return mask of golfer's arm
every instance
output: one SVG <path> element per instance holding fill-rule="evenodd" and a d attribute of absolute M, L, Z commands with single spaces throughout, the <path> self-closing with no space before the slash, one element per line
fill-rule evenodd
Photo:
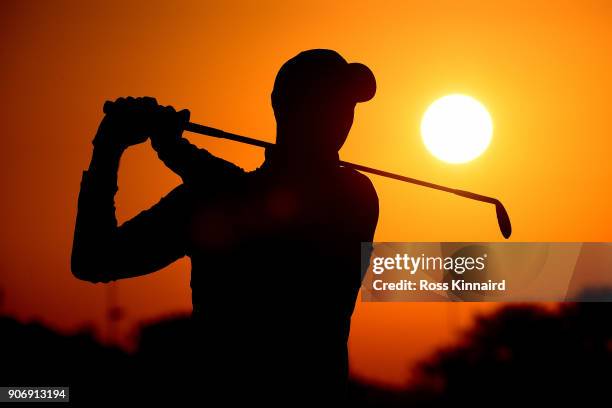
<path fill-rule="evenodd" d="M 102 147 L 95 147 L 90 167 L 83 175 L 79 198 L 71 261 L 72 272 L 77 278 L 92 282 L 104 282 L 146 274 L 158 270 L 184 255 L 184 248 L 179 230 L 183 224 L 177 214 L 181 213 L 177 208 L 177 194 L 171 195 L 163 199 L 155 206 L 118 227 L 115 215 L 114 197 L 117 190 L 117 173 L 122 152 Z"/>
<path fill-rule="evenodd" d="M 235 175 L 239 175 L 245 173 L 242 169 L 232 163 L 215 156 L 206 150 L 198 147 L 192 144 L 185 138 L 179 138 L 160 145 L 153 144 L 153 148 L 157 151 L 158 156 L 164 163 L 167 167 L 180 176 L 184 183 L 191 185 L 203 185 L 221 179 L 226 179 Z"/>
<path fill-rule="evenodd" d="M 349 257 L 353 263 L 356 258 L 360 260 L 360 266 L 351 270 L 352 275 L 358 270 L 360 274 L 356 283 L 359 286 L 369 266 L 370 256 L 373 249 L 373 244 L 375 232 L 379 216 L 379 202 L 377 194 L 370 180 L 365 176 L 360 176 L 359 188 L 354 196 L 348 199 L 345 206 L 346 210 L 339 218 L 339 222 L 343 224 L 338 229 L 344 232 L 345 236 L 339 240 L 350 245 L 345 250 L 353 254 Z M 351 207 L 351 203 L 359 203 L 359 207 Z"/>

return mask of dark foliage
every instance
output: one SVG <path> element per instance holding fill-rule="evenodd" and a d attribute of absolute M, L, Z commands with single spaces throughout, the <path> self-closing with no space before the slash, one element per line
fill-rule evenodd
<path fill-rule="evenodd" d="M 609 304 L 577 303 L 550 309 L 526 305 L 508 306 L 492 315 L 480 317 L 458 345 L 439 351 L 419 367 L 419 380 L 406 390 L 390 390 L 354 381 L 349 384 L 349 406 L 371 407 L 429 406 L 468 405 L 503 405 L 566 402 L 577 398 L 585 402 L 606 401 L 612 360 L 612 318 Z M 6 317 L 0 319 L 2 337 L 0 383 L 8 385 L 70 385 L 71 401 L 79 402 L 153 401 L 160 402 L 195 400 L 206 401 L 206 385 L 196 368 L 190 366 L 190 319 L 185 317 L 166 319 L 143 327 L 137 353 L 129 354 L 116 348 L 102 346 L 87 332 L 66 336 L 54 332 L 38 324 L 23 324 Z M 236 373 L 236 392 L 240 393 L 241 377 Z"/>

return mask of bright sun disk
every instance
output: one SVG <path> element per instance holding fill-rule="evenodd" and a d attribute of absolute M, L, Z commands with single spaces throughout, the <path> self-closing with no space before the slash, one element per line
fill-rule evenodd
<path fill-rule="evenodd" d="M 425 145 L 432 154 L 439 159 L 446 162 L 456 164 L 469 162 L 482 154 L 488 147 L 492 138 L 493 126 L 491 117 L 485 107 L 478 101 L 470 96 L 458 94 L 451 94 L 443 97 L 433 102 L 426 111 L 421 122 L 421 134 Z"/>

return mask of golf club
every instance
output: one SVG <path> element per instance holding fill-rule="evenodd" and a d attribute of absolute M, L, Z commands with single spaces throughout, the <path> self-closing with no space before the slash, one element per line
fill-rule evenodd
<path fill-rule="evenodd" d="M 498 199 L 463 190 L 448 187 L 417 179 L 392 173 L 385 171 L 341 160 L 339 165 L 372 174 L 426 187 L 437 190 L 451 193 L 463 197 L 478 201 L 489 203 L 495 205 L 497 218 L 500 230 L 504 238 L 508 239 L 512 232 L 512 228 L 509 216 L 504 206 Z M 235 141 L 247 144 L 265 148 L 273 146 L 275 144 L 227 132 L 214 128 L 190 122 L 185 125 L 184 130 L 194 133 Z"/>
<path fill-rule="evenodd" d="M 429 188 L 454 194 L 466 198 L 495 205 L 497 219 L 500 230 L 504 238 L 508 239 L 512 232 L 511 222 L 508 214 L 504 206 L 498 199 L 463 190 L 448 187 L 417 179 L 345 161 L 340 160 L 339 165 L 360 171 L 409 183 L 418 185 Z M 194 133 L 230 140 L 264 148 L 270 147 L 275 144 L 267 142 L 252 138 L 231 133 L 218 129 L 190 122 L 184 125 L 184 130 Z M 106 102 L 104 108 L 104 112 L 110 111 L 111 102 Z"/>

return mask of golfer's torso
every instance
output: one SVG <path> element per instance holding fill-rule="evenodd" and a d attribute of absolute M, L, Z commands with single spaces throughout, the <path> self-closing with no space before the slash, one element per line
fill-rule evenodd
<path fill-rule="evenodd" d="M 347 204 L 332 175 L 325 180 L 273 179 L 254 172 L 232 182 L 204 192 L 195 208 L 191 222 L 190 241 L 192 265 L 191 285 L 195 320 L 201 330 L 203 341 L 224 364 L 251 362 L 284 371 L 307 367 L 337 378 L 346 375 L 346 345 L 351 315 L 360 280 L 358 253 L 346 254 L 344 243 L 336 247 L 342 235 L 334 221 Z M 353 248 L 360 248 L 358 241 Z"/>

